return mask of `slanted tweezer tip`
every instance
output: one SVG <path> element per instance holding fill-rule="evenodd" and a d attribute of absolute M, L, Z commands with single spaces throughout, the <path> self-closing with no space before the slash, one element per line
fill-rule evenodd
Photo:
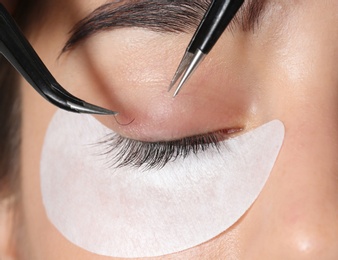
<path fill-rule="evenodd" d="M 173 97 L 177 96 L 183 86 L 188 80 L 199 65 L 202 61 L 204 59 L 205 55 L 201 50 L 197 49 L 196 53 L 192 56 L 192 59 L 188 65 L 177 87 L 173 96 Z"/>
<path fill-rule="evenodd" d="M 182 80 L 176 89 L 173 95 L 173 99 L 174 98 L 177 96 L 181 89 L 185 81 L 182 82 Z"/>
<path fill-rule="evenodd" d="M 118 114 L 118 112 L 113 111 L 94 105 L 93 105 L 84 101 L 80 102 L 80 104 L 69 101 L 67 101 L 68 106 L 70 107 L 72 111 L 80 113 L 92 114 L 103 115 L 114 115 L 114 116 Z"/>
<path fill-rule="evenodd" d="M 179 93 L 182 87 L 186 81 L 187 79 L 187 78 L 191 75 L 186 73 L 183 77 L 181 81 L 179 83 L 173 95 L 173 98 L 175 98 Z"/>
<path fill-rule="evenodd" d="M 169 92 L 176 83 L 181 76 L 189 65 L 193 57 L 193 53 L 186 51 L 175 73 L 173 77 L 169 86 L 168 91 Z"/>
<path fill-rule="evenodd" d="M 174 83 L 172 79 L 171 83 L 170 83 L 167 91 L 170 92 L 170 91 L 174 85 Z"/>
<path fill-rule="evenodd" d="M 98 106 L 93 105 L 86 103 L 85 104 L 85 105 L 88 110 L 87 109 L 88 113 L 89 113 L 101 115 L 114 115 L 114 116 L 118 114 L 118 112 L 109 110 Z"/>

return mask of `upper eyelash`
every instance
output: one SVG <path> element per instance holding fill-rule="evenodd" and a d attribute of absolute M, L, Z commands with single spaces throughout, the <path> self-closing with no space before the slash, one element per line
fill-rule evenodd
<path fill-rule="evenodd" d="M 105 145 L 103 154 L 110 156 L 109 161 L 109 166 L 114 167 L 121 167 L 130 166 L 139 168 L 150 169 L 156 168 L 160 169 L 164 167 L 168 162 L 173 161 L 179 158 L 185 158 L 192 154 L 205 151 L 210 148 L 214 148 L 218 150 L 220 145 L 219 142 L 224 139 L 224 135 L 221 131 L 213 133 L 209 133 L 204 135 L 198 135 L 170 141 L 148 142 L 135 140 L 123 137 L 117 134 L 108 135 L 105 140 L 99 143 Z"/>

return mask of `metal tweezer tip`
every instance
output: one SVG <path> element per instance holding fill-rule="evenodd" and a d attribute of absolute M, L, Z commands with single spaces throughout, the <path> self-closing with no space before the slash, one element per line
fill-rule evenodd
<path fill-rule="evenodd" d="M 189 57 L 189 61 L 184 64 L 185 65 L 183 69 L 179 69 L 182 70 L 181 75 L 184 71 L 184 73 L 174 93 L 173 97 L 177 96 L 183 86 L 187 81 L 199 65 L 203 60 L 206 55 L 201 50 L 197 49 L 197 50 L 194 54 L 190 53 L 191 54 Z"/>
<path fill-rule="evenodd" d="M 95 105 L 88 103 L 84 101 L 81 101 L 80 104 L 75 103 L 70 101 L 67 101 L 67 103 L 71 109 L 76 111 L 80 113 L 94 114 L 103 115 L 117 115 L 118 113 Z"/>
<path fill-rule="evenodd" d="M 190 52 L 186 51 L 175 73 L 174 77 L 173 77 L 169 86 L 168 91 L 169 92 L 176 83 L 177 81 L 181 76 L 186 69 L 189 64 L 190 63 L 192 59 L 194 54 Z"/>

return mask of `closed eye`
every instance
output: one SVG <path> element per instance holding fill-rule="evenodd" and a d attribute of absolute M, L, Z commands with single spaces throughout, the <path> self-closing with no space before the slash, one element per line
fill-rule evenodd
<path fill-rule="evenodd" d="M 125 166 L 147 169 L 162 168 L 169 162 L 174 161 L 179 158 L 185 158 L 192 155 L 196 155 L 201 152 L 204 152 L 209 149 L 219 149 L 220 141 L 225 140 L 228 136 L 228 131 L 217 131 L 217 132 L 193 136 L 175 140 L 168 141 L 148 142 L 135 140 L 123 137 L 117 134 L 113 134 L 109 136 L 103 141 L 98 144 L 104 146 L 103 154 L 105 154 L 109 161 L 109 166 L 114 167 L 127 167 Z"/>

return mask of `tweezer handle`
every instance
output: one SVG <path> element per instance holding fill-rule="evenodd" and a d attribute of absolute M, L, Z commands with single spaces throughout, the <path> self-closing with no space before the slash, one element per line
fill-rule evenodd
<path fill-rule="evenodd" d="M 14 20 L 1 3 L 0 4 L 0 51 L 4 56 L 39 94 L 51 103 L 62 109 L 73 112 L 106 115 L 115 115 L 118 113 L 86 102 L 74 96 L 64 89 L 55 79 L 41 60 L 21 31 Z"/>
<path fill-rule="evenodd" d="M 208 54 L 217 41 L 231 21 L 237 12 L 244 2 L 244 0 L 214 0 L 210 7 L 203 18 L 198 28 L 189 45 L 187 50 L 191 53 L 195 53 L 198 49 L 204 53 L 204 54 Z"/>
<path fill-rule="evenodd" d="M 34 88 L 38 93 L 50 102 L 60 107 L 62 107 L 68 110 L 68 106 L 63 98 L 59 98 L 51 92 L 54 91 L 58 92 L 61 87 L 50 73 L 24 36 L 14 20 L 1 3 L 0 6 L 0 51 L 4 56 L 16 69 Z M 73 96 L 65 91 L 61 94 Z M 49 97 L 53 95 L 53 99 Z"/>

